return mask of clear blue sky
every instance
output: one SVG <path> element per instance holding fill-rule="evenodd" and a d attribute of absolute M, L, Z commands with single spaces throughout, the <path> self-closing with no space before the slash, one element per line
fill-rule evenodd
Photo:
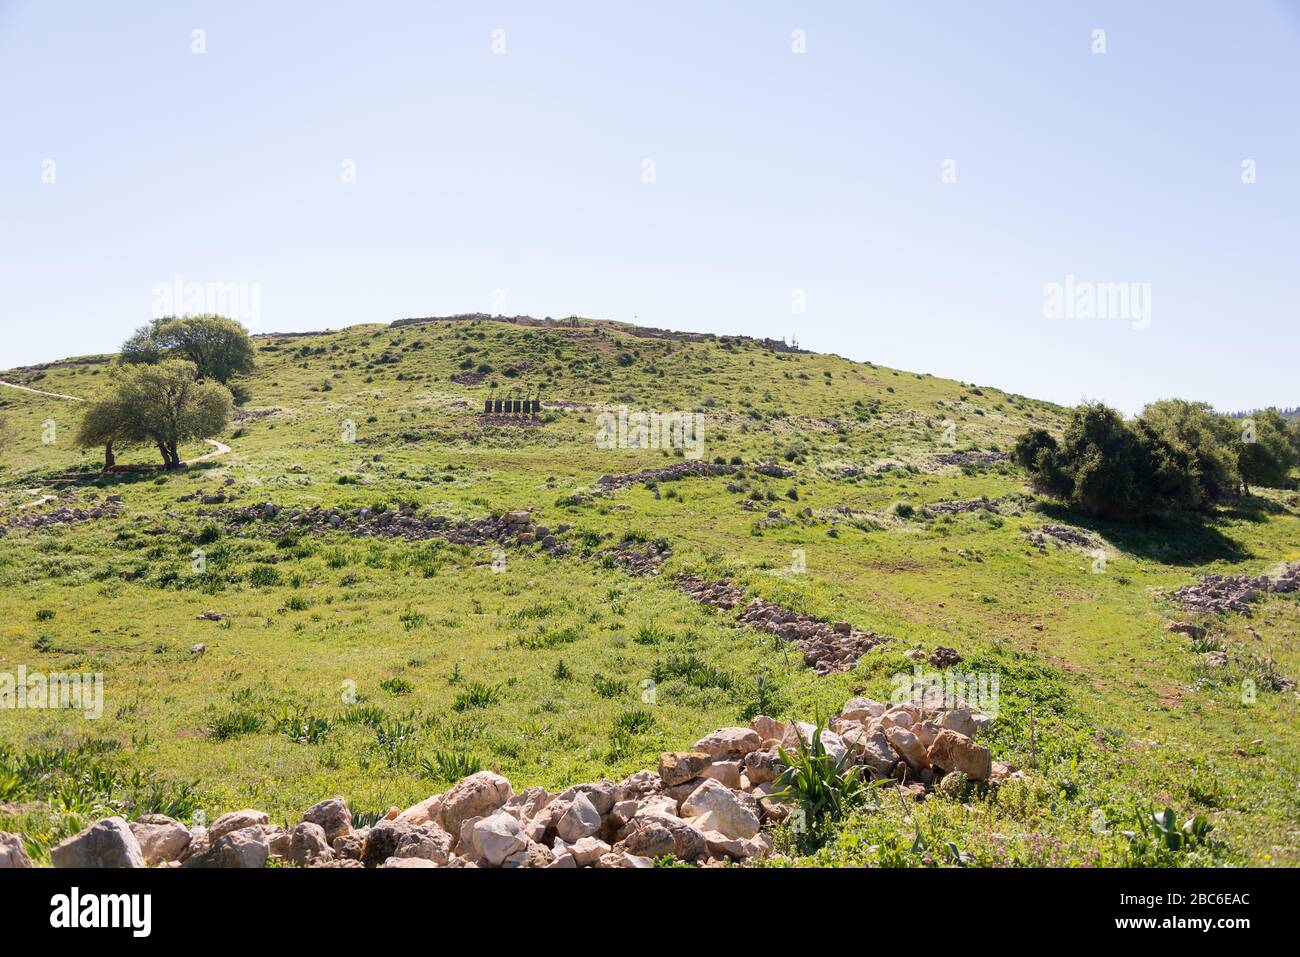
<path fill-rule="evenodd" d="M 1177 394 L 1231 409 L 1300 402 L 1300 7 L 1292 0 L 1105 2 L 836 2 L 480 3 L 0 2 L 0 367 L 111 349 L 150 315 L 158 282 L 257 283 L 261 331 L 305 330 L 466 311 L 592 316 L 686 329 L 789 338 L 811 348 L 1068 402 L 1098 397 L 1131 412 L 1153 398 Z M 1044 318 L 1044 285 L 1076 280 L 1150 283 L 1151 323 Z M 207 53 L 191 53 L 193 30 L 205 30 Z M 1092 53 L 1092 30 L 1105 29 L 1106 53 Z M 1257 183 L 1242 184 L 1244 159 L 1256 161 Z M 806 54 L 791 52 L 794 29 L 806 31 Z M 941 182 L 944 160 L 956 161 L 957 182 Z M 356 183 L 342 183 L 343 161 L 356 161 Z M 643 160 L 654 160 L 656 183 L 643 183 Z M 792 312 L 794 290 L 804 290 L 807 312 Z M 55 160 L 55 183 L 42 183 L 45 159 Z M 493 53 L 493 30 L 504 30 L 505 54 Z"/>

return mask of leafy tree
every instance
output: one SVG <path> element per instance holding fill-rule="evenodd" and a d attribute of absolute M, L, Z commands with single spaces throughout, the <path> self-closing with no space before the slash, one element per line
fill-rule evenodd
<path fill-rule="evenodd" d="M 1072 489 L 1058 465 L 1059 443 L 1046 429 L 1035 428 L 1027 431 L 1018 438 L 1012 451 L 1012 459 L 1036 476 L 1043 489 L 1061 497 L 1068 497 Z"/>
<path fill-rule="evenodd" d="M 84 449 L 104 447 L 104 470 L 111 469 L 115 464 L 115 449 L 127 445 L 140 443 L 142 435 L 122 401 L 120 395 L 115 392 L 89 404 L 83 416 L 74 440 L 76 447 Z"/>
<path fill-rule="evenodd" d="M 1092 514 L 1116 517 L 1135 517 L 1201 507 L 1206 503 L 1206 492 L 1197 477 L 1195 450 L 1184 441 L 1167 439 L 1165 426 L 1140 419 L 1129 426 L 1116 411 L 1096 402 L 1076 407 L 1059 443 L 1043 429 L 1033 429 L 1018 438 L 1012 457 L 1029 472 L 1036 487 Z"/>
<path fill-rule="evenodd" d="M 121 360 L 133 364 L 153 364 L 167 357 L 183 358 L 195 364 L 199 377 L 227 384 L 232 377 L 250 373 L 254 367 L 254 347 L 245 326 L 235 321 L 214 315 L 163 317 L 141 327 L 122 345 Z"/>
<path fill-rule="evenodd" d="M 1066 428 L 1060 454 L 1064 457 L 1064 471 L 1071 483 L 1070 499 L 1087 511 L 1098 514 L 1133 514 L 1145 511 L 1144 491 L 1138 478 L 1143 470 L 1143 454 L 1136 437 L 1116 411 L 1098 403 L 1080 407 Z"/>
<path fill-rule="evenodd" d="M 1179 467 L 1186 469 L 1195 486 L 1189 493 L 1199 499 L 1198 505 L 1205 508 L 1233 493 L 1240 485 L 1235 454 L 1231 446 L 1234 429 L 1229 420 L 1213 411 L 1208 404 L 1171 398 L 1148 404 L 1139 416 L 1138 427 L 1147 429 L 1151 442 L 1162 442 L 1171 449 Z"/>
<path fill-rule="evenodd" d="M 1247 491 L 1250 485 L 1273 487 L 1285 486 L 1291 469 L 1300 461 L 1300 452 L 1295 444 L 1287 421 L 1274 410 L 1268 409 L 1237 422 L 1239 429 L 1234 445 L 1237 456 L 1237 467 Z"/>
<path fill-rule="evenodd" d="M 160 320 L 155 320 L 152 324 L 140 327 L 124 342 L 120 350 L 119 361 L 124 364 L 153 364 L 163 359 L 163 352 L 154 335 L 154 329 Z"/>
<path fill-rule="evenodd" d="M 211 436 L 223 430 L 229 422 L 233 404 L 230 391 L 220 383 L 199 381 L 194 363 L 168 358 L 156 364 L 136 366 L 119 377 L 113 400 L 119 403 L 132 440 L 150 442 L 158 447 L 167 468 L 177 468 L 180 463 L 178 448 L 183 441 Z"/>

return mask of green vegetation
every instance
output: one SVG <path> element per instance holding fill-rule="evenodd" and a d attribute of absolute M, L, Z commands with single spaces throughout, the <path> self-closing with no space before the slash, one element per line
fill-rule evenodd
<path fill-rule="evenodd" d="M 1205 574 L 1261 574 L 1300 557 L 1300 511 L 1292 490 L 1222 480 L 1222 458 L 1197 458 L 1203 503 L 1150 521 L 1090 514 L 1033 496 L 1017 463 L 1001 459 L 1029 429 L 1042 429 L 1064 448 L 1072 411 L 997 389 L 730 339 L 639 336 L 623 325 L 580 319 L 546 329 L 481 320 L 255 337 L 255 367 L 231 379 L 254 398 L 232 413 L 227 454 L 179 468 L 103 473 L 102 444 L 73 445 L 85 404 L 0 387 L 9 440 L 0 449 L 0 670 L 102 672 L 104 717 L 91 721 L 72 709 L 0 710 L 0 829 L 26 833 L 38 859 L 100 807 L 208 816 L 253 805 L 286 822 L 323 797 L 342 793 L 361 816 L 426 799 L 472 767 L 505 773 L 517 789 L 623 777 L 715 730 L 763 713 L 782 719 L 832 713 L 856 692 L 882 700 L 917 665 L 903 652 L 945 646 L 963 655 L 957 671 L 999 675 L 999 710 L 987 737 L 995 757 L 1028 773 L 998 788 L 904 804 L 886 789 L 825 826 L 817 847 L 788 840 L 789 863 L 932 865 L 1300 864 L 1300 744 L 1293 691 L 1275 690 L 1267 675 L 1300 677 L 1296 596 L 1262 594 L 1248 616 L 1187 616 L 1165 596 Z M 848 673 L 817 676 L 791 646 L 675 589 L 676 574 L 730 580 L 750 595 L 890 638 Z M 291 509 L 471 520 L 528 507 L 570 550 L 375 535 L 242 515 L 268 502 Z M 736 471 L 598 493 L 596 479 L 682 463 L 674 448 L 597 448 L 597 414 L 620 406 L 704 414 L 705 463 L 721 458 Z M 90 357 L 0 373 L 0 380 L 97 402 L 117 394 L 117 375 L 161 366 Z M 1137 847 L 1124 833 L 1165 808 L 1214 828 L 1172 851 L 1165 837 Z M 544 396 L 537 424 L 505 426 L 477 415 L 492 385 Z M 1199 411 L 1170 408 L 1159 427 L 1204 457 Z M 1163 629 L 1173 617 L 1204 624 L 1229 663 L 1209 667 L 1210 648 Z M 1107 556 L 1101 571 L 1089 549 L 1034 538 L 1062 524 L 1090 537 Z M 617 555 L 671 547 L 657 574 L 629 575 Z M 153 441 L 113 446 L 120 464 L 157 464 Z M 32 524 L 57 508 L 90 510 L 120 497 L 98 517 Z M 210 451 L 189 431 L 174 436 L 180 462 Z M 971 511 L 938 511 L 942 503 L 984 503 Z M 486 365 L 481 381 L 455 381 Z"/>
<path fill-rule="evenodd" d="M 232 398 L 228 389 L 219 383 L 198 381 L 193 363 L 181 360 L 168 359 L 149 365 L 126 366 L 114 376 L 108 394 L 89 403 L 74 440 L 77 447 L 83 449 L 104 447 L 106 470 L 115 464 L 114 448 L 152 444 L 159 450 L 166 468 L 177 468 L 180 464 L 179 447 L 183 442 L 218 434 L 226 428 L 231 416 Z"/>
<path fill-rule="evenodd" d="M 236 321 L 213 315 L 159 318 L 139 329 L 123 344 L 119 359 L 126 364 L 156 364 L 168 357 L 184 359 L 194 364 L 198 377 L 228 384 L 233 377 L 252 373 L 255 363 L 255 347 L 245 328 Z"/>
<path fill-rule="evenodd" d="M 1276 412 L 1266 411 L 1240 422 L 1214 413 L 1206 404 L 1168 400 L 1148 405 L 1133 423 L 1126 423 L 1116 411 L 1096 402 L 1074 409 L 1060 443 L 1046 428 L 1029 429 L 1016 440 L 1012 457 L 1031 474 L 1036 487 L 1092 515 L 1120 518 L 1144 518 L 1194 510 L 1205 510 L 1254 486 L 1283 487 L 1300 458 L 1298 436 Z"/>
<path fill-rule="evenodd" d="M 846 753 L 836 760 L 827 753 L 822 737 L 826 725 L 819 717 L 809 742 L 798 736 L 796 749 L 793 753 L 782 748 L 780 752 L 785 768 L 777 778 L 772 799 L 792 805 L 792 832 L 806 845 L 825 834 L 827 829 L 842 822 L 851 811 L 867 803 L 868 787 L 862 766 L 852 766 Z"/>

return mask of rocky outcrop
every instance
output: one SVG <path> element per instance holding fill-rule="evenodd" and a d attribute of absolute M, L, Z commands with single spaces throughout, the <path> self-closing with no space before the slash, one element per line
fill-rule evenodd
<path fill-rule="evenodd" d="M 1171 597 L 1187 611 L 1210 613 L 1222 613 L 1231 612 L 1249 615 L 1251 603 L 1266 593 L 1289 593 L 1300 591 L 1300 563 L 1294 563 L 1284 566 L 1278 577 L 1260 576 L 1227 576 L 1213 575 L 1202 577 L 1198 583 L 1180 588 Z"/>

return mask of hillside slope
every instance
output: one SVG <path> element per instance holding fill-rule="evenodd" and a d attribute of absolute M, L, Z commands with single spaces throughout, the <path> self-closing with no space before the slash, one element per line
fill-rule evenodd
<path fill-rule="evenodd" d="M 1300 675 L 1295 595 L 1264 595 L 1247 615 L 1188 616 L 1168 596 L 1206 573 L 1259 575 L 1300 557 L 1297 498 L 1268 490 L 1203 522 L 1131 527 L 1085 520 L 1035 499 L 1003 454 L 1030 424 L 1059 429 L 1065 409 L 1001 391 L 746 339 L 674 334 L 591 320 L 497 321 L 482 317 L 357 326 L 331 333 L 258 336 L 258 365 L 227 452 L 174 473 L 97 474 L 98 456 L 70 448 L 78 404 L 51 394 L 0 388 L 11 440 L 0 454 L 0 667 L 105 673 L 105 714 L 93 722 L 67 711 L 0 711 L 0 754 L 11 767 L 42 753 L 52 768 L 47 783 L 0 786 L 0 829 L 40 834 L 46 847 L 105 801 L 208 814 L 253 805 L 287 816 L 331 793 L 370 813 L 415 802 L 454 779 L 457 760 L 476 760 L 522 785 L 558 786 L 652 767 L 658 754 L 758 712 L 805 716 L 837 709 L 855 689 L 882 698 L 918 664 L 904 652 L 954 648 L 962 675 L 997 676 L 994 756 L 1030 771 L 1026 779 L 968 803 L 928 801 L 907 817 L 895 806 L 863 818 L 820 853 L 823 863 L 915 863 L 912 816 L 924 820 L 929 842 L 951 839 L 981 864 L 1124 863 L 1133 815 L 1156 804 L 1211 815 L 1219 840 L 1214 860 L 1259 864 L 1300 861 L 1296 696 L 1281 679 Z M 848 671 L 820 674 L 786 643 L 695 600 L 673 584 L 679 575 L 728 580 L 789 609 L 886 637 Z M 701 468 L 675 448 L 603 448 L 596 435 L 620 408 L 702 414 Z M 423 522 L 461 523 L 526 508 L 556 539 L 502 547 L 467 527 L 459 542 L 427 524 L 389 535 L 374 516 L 406 510 Z M 89 357 L 1 373 L 0 381 L 62 396 L 95 397 L 112 357 Z M 58 786 L 99 765 L 152 776 L 81 789 L 71 807 L 58 806 Z M 483 416 L 485 398 L 541 395 L 538 418 Z M 1189 618 L 1207 624 L 1224 661 L 1164 625 Z M 153 463 L 150 449 L 120 451 L 119 462 Z"/>

